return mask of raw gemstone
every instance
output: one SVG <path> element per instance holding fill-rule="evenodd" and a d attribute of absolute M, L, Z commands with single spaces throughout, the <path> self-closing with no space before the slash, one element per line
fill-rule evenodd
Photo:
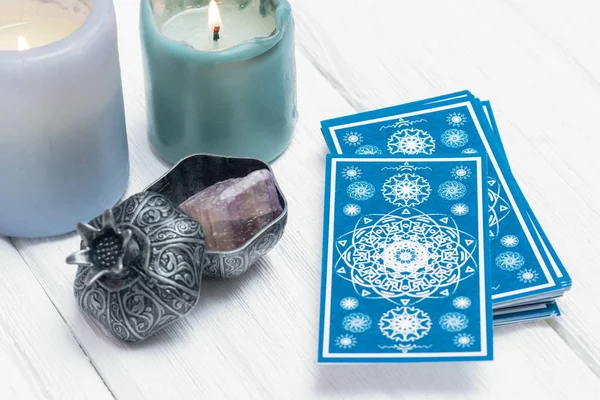
<path fill-rule="evenodd" d="M 180 208 L 195 220 L 201 223 L 206 232 L 206 240 L 207 250 L 218 251 L 229 251 L 241 247 L 267 225 L 281 214 L 282 210 L 273 176 L 269 170 L 264 169 L 253 172 L 243 178 L 235 178 L 216 183 L 191 197 L 181 204 Z"/>

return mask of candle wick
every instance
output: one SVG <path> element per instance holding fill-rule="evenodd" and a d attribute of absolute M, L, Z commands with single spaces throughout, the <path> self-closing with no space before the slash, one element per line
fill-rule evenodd
<path fill-rule="evenodd" d="M 218 25 L 214 27 L 213 34 L 213 39 L 214 41 L 218 41 L 220 38 L 219 31 L 220 33 L 220 25 L 219 27 Z"/>

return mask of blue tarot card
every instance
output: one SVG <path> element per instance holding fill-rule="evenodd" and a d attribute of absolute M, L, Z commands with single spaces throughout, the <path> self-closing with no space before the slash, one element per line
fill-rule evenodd
<path fill-rule="evenodd" d="M 385 158 L 330 155 L 328 159 L 326 182 L 319 362 L 394 362 L 492 360 L 492 318 L 489 263 L 487 178 L 485 157 L 473 156 L 422 158 L 393 157 Z M 457 180 L 455 175 L 460 173 L 463 179 Z"/>
<path fill-rule="evenodd" d="M 448 99 L 443 96 L 430 103 L 420 102 L 339 118 L 322 122 L 322 130 L 332 153 L 365 156 L 417 157 L 430 156 L 446 157 L 459 155 L 488 154 L 488 175 L 486 184 L 489 208 L 488 234 L 491 242 L 492 282 L 492 297 L 495 308 L 534 301 L 551 296 L 562 289 L 560 282 L 551 271 L 550 263 L 544 252 L 541 241 L 531 220 L 526 212 L 520 191 L 511 178 L 510 172 L 497 156 L 494 144 L 486 135 L 487 119 L 481 123 L 475 108 L 481 109 L 478 101 L 471 94 L 459 94 Z M 464 180 L 463 171 L 458 170 L 452 177 L 458 184 Z"/>
<path fill-rule="evenodd" d="M 490 103 L 489 101 L 480 102 L 469 91 L 465 90 L 414 102 L 404 104 L 400 107 L 413 107 L 430 105 L 451 100 L 456 101 L 460 101 L 473 100 L 475 113 L 478 114 L 482 127 L 489 139 L 492 147 L 497 150 L 496 152 L 499 162 L 504 164 L 506 173 L 510 172 L 510 166 L 507 159 Z M 529 219 L 531 225 L 533 225 L 533 233 L 537 238 L 542 248 L 545 261 L 550 266 L 558 286 L 566 290 L 570 288 L 572 283 L 571 279 L 538 220 L 531 208 L 526 198 L 523 194 L 519 186 L 515 183 L 515 194 L 526 208 L 523 211 L 524 216 Z M 552 297 L 553 293 L 547 293 L 535 298 L 541 298 Z M 397 111 L 398 107 L 391 107 L 390 110 Z M 476 107 L 478 102 L 481 107 Z M 528 295 L 527 299 L 532 299 Z"/>
<path fill-rule="evenodd" d="M 524 203 L 527 214 L 536 233 L 540 238 L 543 250 L 548 260 L 557 279 L 563 288 L 570 289 L 572 282 L 570 277 L 558 255 L 549 240 L 540 223 L 531 208 L 526 198 L 522 193 L 521 189 L 516 185 Z M 504 164 L 509 171 L 510 167 L 492 110 L 491 105 L 489 101 L 485 101 L 481 103 L 487 120 L 488 120 L 491 140 L 498 150 L 497 154 L 500 162 Z"/>

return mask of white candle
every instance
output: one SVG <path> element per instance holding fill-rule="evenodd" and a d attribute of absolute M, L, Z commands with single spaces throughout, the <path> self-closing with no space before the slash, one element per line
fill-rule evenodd
<path fill-rule="evenodd" d="M 161 32 L 166 36 L 174 40 L 184 42 L 199 50 L 207 51 L 224 49 L 252 39 L 271 36 L 276 28 L 274 13 L 269 13 L 263 17 L 259 11 L 260 4 L 258 0 L 254 0 L 242 8 L 236 1 L 229 1 L 218 4 L 221 20 L 220 39 L 217 41 L 213 40 L 214 12 L 212 22 L 209 13 L 210 5 L 198 8 L 189 8 L 170 17 L 160 28 Z"/>
<path fill-rule="evenodd" d="M 118 53 L 116 24 L 112 0 L 0 0 L 0 39 L 6 49 L 0 52 L 0 235 L 35 237 L 64 233 L 73 230 L 79 221 L 87 221 L 114 205 L 126 188 L 128 176 L 128 155 Z"/>
<path fill-rule="evenodd" d="M 0 0 L 0 51 L 24 50 L 43 46 L 65 38 L 74 32 L 83 22 L 89 13 L 88 9 L 82 6 L 72 8 L 66 11 L 49 2 L 44 3 L 38 0 Z"/>

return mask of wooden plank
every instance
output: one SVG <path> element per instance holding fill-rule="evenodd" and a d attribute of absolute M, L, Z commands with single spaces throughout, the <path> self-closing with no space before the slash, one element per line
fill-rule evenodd
<path fill-rule="evenodd" d="M 473 0 L 458 8 L 453 4 L 436 4 L 440 11 L 432 14 L 429 2 L 372 2 L 366 12 L 363 3 L 302 1 L 294 3 L 298 35 L 298 79 L 300 120 L 291 148 L 273 166 L 290 204 L 290 221 L 281 244 L 244 277 L 230 282 L 204 282 L 200 305 L 190 316 L 140 345 L 125 345 L 107 337 L 78 310 L 71 291 L 74 269 L 64 264 L 64 257 L 78 246 L 74 235 L 43 241 L 18 240 L 14 241 L 107 384 L 118 399 L 209 398 L 454 398 L 458 399 L 501 398 L 564 398 L 577 393 L 578 398 L 600 398 L 600 380 L 547 323 L 537 323 L 496 329 L 495 361 L 490 363 L 365 366 L 320 366 L 316 364 L 320 275 L 324 160 L 327 150 L 318 130 L 320 120 L 367 108 L 392 104 L 467 87 L 481 90 L 482 95 L 498 94 L 508 84 L 501 68 L 476 56 L 486 48 L 482 40 L 471 44 L 473 32 L 482 32 L 504 49 L 504 44 L 510 44 L 509 54 L 522 56 L 530 53 L 520 48 L 519 32 L 507 33 L 512 15 L 499 4 L 489 10 Z M 131 148 L 132 174 L 129 193 L 138 192 L 168 167 L 153 156 L 147 141 L 137 22 L 137 2 L 118 0 L 116 4 L 119 22 L 128 129 Z M 501 113 L 513 115 L 514 110 L 504 102 L 499 105 Z M 521 123 L 527 116 L 519 113 L 508 120 Z M 364 27 L 377 26 L 379 41 Z M 504 21 L 494 21 L 497 9 Z M 483 53 L 489 58 L 498 48 Z M 519 99 L 519 107 L 530 106 Z M 541 61 L 528 61 L 541 67 Z M 423 38 L 418 43 L 408 38 Z M 534 97 L 533 86 L 527 93 Z"/>
<path fill-rule="evenodd" d="M 111 394 L 80 347 L 67 326 L 17 251 L 7 239 L 0 238 L 0 254 L 2 254 L 3 276 L 0 283 L 0 349 L 0 399 L 113 399 Z"/>

